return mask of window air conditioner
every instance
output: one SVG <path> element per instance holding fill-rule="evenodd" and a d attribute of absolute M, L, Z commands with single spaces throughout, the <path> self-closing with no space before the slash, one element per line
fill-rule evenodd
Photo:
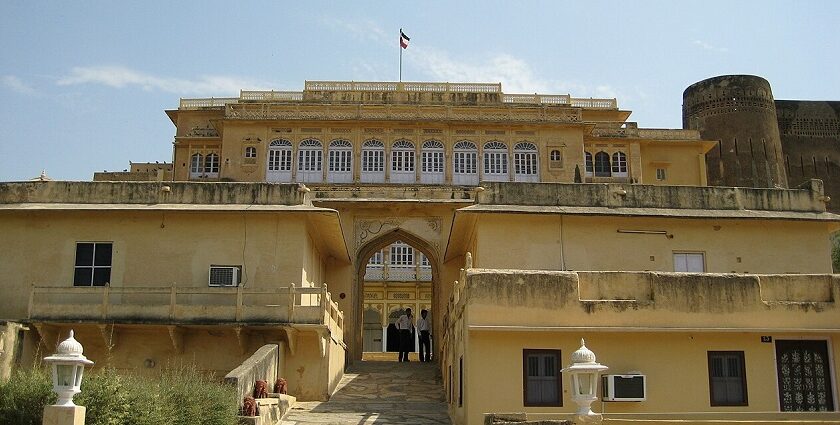
<path fill-rule="evenodd" d="M 605 401 L 614 401 L 633 402 L 646 400 L 646 379 L 645 375 L 637 374 L 628 374 L 624 375 L 602 375 L 602 399 Z"/>
<path fill-rule="evenodd" d="M 209 286 L 237 286 L 241 281 L 241 266 L 210 266 L 209 277 Z"/>

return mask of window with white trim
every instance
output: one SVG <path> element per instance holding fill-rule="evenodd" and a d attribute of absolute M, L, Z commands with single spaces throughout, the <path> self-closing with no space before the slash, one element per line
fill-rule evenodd
<path fill-rule="evenodd" d="M 456 143 L 453 148 L 453 184 L 469 184 L 473 185 L 478 183 L 477 168 L 477 148 L 475 144 L 470 141 L 463 140 Z"/>
<path fill-rule="evenodd" d="M 256 158 L 257 156 L 257 152 L 256 147 L 250 146 L 245 148 L 244 157 L 247 158 Z"/>
<path fill-rule="evenodd" d="M 628 177 L 628 171 L 626 154 L 620 151 L 613 153 L 612 158 L 612 177 Z"/>
<path fill-rule="evenodd" d="M 200 153 L 196 153 L 191 156 L 190 169 L 190 177 L 195 178 L 200 177 L 203 173 L 203 168 L 204 158 Z"/>
<path fill-rule="evenodd" d="M 610 155 L 605 152 L 601 151 L 595 154 L 594 163 L 594 175 L 597 177 L 611 177 Z"/>
<path fill-rule="evenodd" d="M 382 250 L 381 250 L 374 253 L 373 254 L 370 259 L 368 263 L 370 265 L 383 265 L 384 263 L 384 254 Z"/>
<path fill-rule="evenodd" d="M 332 141 L 329 146 L 328 171 L 333 172 L 352 172 L 352 144 L 346 140 L 341 139 Z"/>
<path fill-rule="evenodd" d="M 205 158 L 204 174 L 208 177 L 214 178 L 218 177 L 219 173 L 220 162 L 219 155 L 215 153 L 209 153 Z"/>
<path fill-rule="evenodd" d="M 397 183 L 412 183 L 416 182 L 415 169 L 415 149 L 414 144 L 407 140 L 398 140 L 392 145 L 391 154 L 391 172 L 390 181 Z"/>
<path fill-rule="evenodd" d="M 77 242 L 74 269 L 74 286 L 105 286 L 110 283 L 111 278 L 113 242 Z"/>
<path fill-rule="evenodd" d="M 534 182 L 539 181 L 538 174 L 539 174 L 538 165 L 538 152 L 535 144 L 528 142 L 519 142 L 514 147 L 514 157 L 515 181 L 530 181 Z M 552 151 L 557 153 L 559 159 L 559 151 Z"/>
<path fill-rule="evenodd" d="M 552 168 L 562 168 L 562 159 L 560 150 L 555 149 L 550 151 L 549 158 L 549 167 Z"/>
<path fill-rule="evenodd" d="M 290 141 L 281 139 L 271 141 L 269 146 L 268 171 L 272 172 L 279 171 L 291 171 L 292 167 L 292 145 Z"/>
<path fill-rule="evenodd" d="M 656 171 L 656 180 L 662 181 L 666 179 L 666 170 L 663 168 L 657 168 Z"/>
<path fill-rule="evenodd" d="M 700 252 L 676 252 L 673 254 L 674 268 L 674 272 L 705 273 L 705 262 L 704 253 Z"/>
<path fill-rule="evenodd" d="M 508 155 L 507 146 L 503 143 L 496 141 L 487 142 L 483 147 L 483 165 L 484 179 L 492 181 L 507 180 L 508 170 Z"/>
<path fill-rule="evenodd" d="M 395 266 L 414 266 L 414 248 L 404 242 L 398 241 L 390 246 L 390 259 L 389 264 Z"/>
<path fill-rule="evenodd" d="M 298 176 L 298 180 L 306 182 L 320 182 L 322 179 L 322 162 L 323 156 L 322 145 L 320 141 L 316 139 L 305 139 L 299 143 L 298 156 L 298 165 L 297 170 Z"/>
<path fill-rule="evenodd" d="M 368 140 L 363 144 L 362 151 L 362 172 L 384 172 L 384 145 L 381 141 L 375 140 Z"/>
<path fill-rule="evenodd" d="M 421 174 L 420 179 L 421 183 L 434 184 L 444 183 L 444 165 L 445 161 L 444 146 L 439 140 L 426 140 L 421 147 Z"/>
<path fill-rule="evenodd" d="M 589 152 L 585 152 L 585 175 L 589 177 L 594 176 L 594 168 L 593 155 Z"/>

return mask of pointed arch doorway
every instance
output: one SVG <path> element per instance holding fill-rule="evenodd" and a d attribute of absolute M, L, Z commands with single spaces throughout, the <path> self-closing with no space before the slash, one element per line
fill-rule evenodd
<path fill-rule="evenodd" d="M 353 288 L 355 331 L 352 336 L 351 361 L 361 361 L 365 352 L 387 353 L 394 351 L 392 356 L 384 354 L 378 358 L 397 358 L 397 348 L 393 326 L 394 320 L 404 313 L 406 308 L 411 308 L 416 321 L 420 316 L 420 310 L 425 309 L 429 312 L 427 318 L 432 328 L 432 352 L 435 352 L 435 333 L 433 316 L 436 309 L 433 301 L 440 281 L 439 275 L 440 261 L 438 254 L 427 241 L 401 228 L 397 228 L 386 233 L 360 247 L 355 258 L 356 273 Z M 419 344 L 419 335 L 415 335 L 415 352 Z"/>

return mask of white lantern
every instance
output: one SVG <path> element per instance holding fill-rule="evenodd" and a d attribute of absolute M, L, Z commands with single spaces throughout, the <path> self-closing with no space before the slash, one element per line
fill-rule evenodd
<path fill-rule="evenodd" d="M 79 393 L 85 365 L 93 365 L 93 362 L 87 359 L 83 354 L 83 347 L 78 341 L 74 339 L 74 333 L 71 329 L 69 338 L 59 344 L 54 355 L 44 358 L 44 361 L 51 365 L 54 391 L 59 396 L 55 406 L 75 406 L 72 400 L 75 394 Z"/>
<path fill-rule="evenodd" d="M 572 379 L 572 399 L 579 407 L 577 413 L 578 417 L 585 421 L 589 418 L 593 418 L 597 416 L 591 409 L 591 405 L 597 398 L 597 393 L 598 373 L 608 369 L 608 367 L 597 363 L 595 354 L 585 346 L 585 342 L 581 338 L 581 347 L 572 354 L 570 366 L 562 370 L 562 372 L 569 373 Z"/>

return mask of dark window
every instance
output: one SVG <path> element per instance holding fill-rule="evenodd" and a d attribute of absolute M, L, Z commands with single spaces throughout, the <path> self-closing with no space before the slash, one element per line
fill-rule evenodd
<path fill-rule="evenodd" d="M 110 282 L 111 274 L 112 252 L 112 242 L 78 242 L 76 245 L 76 254 L 74 274 L 74 286 L 104 286 Z"/>
<path fill-rule="evenodd" d="M 594 163 L 594 169 L 596 177 L 611 177 L 610 155 L 602 151 L 595 154 Z"/>
<path fill-rule="evenodd" d="M 708 351 L 708 364 L 711 406 L 748 406 L 744 355 L 743 351 Z"/>
<path fill-rule="evenodd" d="M 560 350 L 538 350 L 524 349 L 523 354 L 523 376 L 524 406 L 562 406 L 562 386 L 561 375 L 559 371 L 560 357 Z"/>
<path fill-rule="evenodd" d="M 585 171 L 587 175 L 592 175 L 594 172 L 593 155 L 589 152 L 585 152 Z"/>

